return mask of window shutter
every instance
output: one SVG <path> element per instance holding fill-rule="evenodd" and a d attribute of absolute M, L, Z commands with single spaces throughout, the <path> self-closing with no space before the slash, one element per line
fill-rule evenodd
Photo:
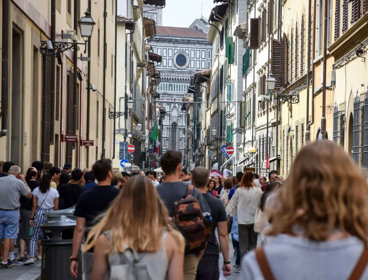
<path fill-rule="evenodd" d="M 290 77 L 289 81 L 291 82 L 293 79 L 293 78 L 294 70 L 293 72 L 294 66 L 293 68 L 294 64 L 294 56 L 293 58 L 294 52 L 294 31 L 293 28 L 291 32 L 290 49 Z"/>
<path fill-rule="evenodd" d="M 283 74 L 282 85 L 285 87 L 287 87 L 288 83 L 288 39 L 285 33 L 283 35 L 282 45 L 283 49 L 283 67 L 282 76 Z"/>
<path fill-rule="evenodd" d="M 67 134 L 73 135 L 74 131 L 74 97 L 73 76 L 71 75 L 74 75 L 70 72 L 67 76 L 67 95 L 68 93 L 67 100 L 67 126 L 66 124 L 67 130 Z"/>
<path fill-rule="evenodd" d="M 250 48 L 247 48 L 247 49 L 244 55 L 243 56 L 243 60 L 242 75 L 244 76 L 247 72 L 249 68 L 250 63 L 250 59 L 251 55 Z"/>
<path fill-rule="evenodd" d="M 259 47 L 259 31 L 260 19 L 258 18 L 252 18 L 250 22 L 250 49 L 258 49 Z"/>
<path fill-rule="evenodd" d="M 358 13 L 357 0 L 351 0 L 352 4 L 351 19 L 351 23 L 353 23 L 357 21 L 358 19 Z"/>
<path fill-rule="evenodd" d="M 339 130 L 338 123 L 338 115 L 339 117 L 338 107 L 336 106 L 334 107 L 333 118 L 333 140 L 337 145 L 338 141 L 338 128 Z"/>
<path fill-rule="evenodd" d="M 271 61 L 272 73 L 276 80 L 276 82 L 275 89 L 279 90 L 283 82 L 283 47 L 282 42 L 279 41 L 274 39 L 272 43 L 272 54 Z"/>
<path fill-rule="evenodd" d="M 352 149 L 352 156 L 356 163 L 358 163 L 359 159 L 360 143 L 360 129 L 361 125 L 360 120 L 361 119 L 360 112 L 361 109 L 360 104 L 360 99 L 358 95 L 354 100 L 353 122 Z"/>
<path fill-rule="evenodd" d="M 295 34 L 295 74 L 294 76 L 296 80 L 298 77 L 298 62 L 299 64 L 298 60 L 299 56 L 298 57 L 299 53 L 299 40 L 298 27 L 298 23 L 296 23 Z"/>
<path fill-rule="evenodd" d="M 360 0 L 353 0 L 352 5 L 352 23 L 354 23 L 359 20 L 360 16 L 360 11 L 361 7 L 360 4 Z"/>
<path fill-rule="evenodd" d="M 337 40 L 339 38 L 340 34 L 340 0 L 336 0 L 335 15 L 335 30 L 334 39 Z"/>
<path fill-rule="evenodd" d="M 363 111 L 363 148 L 362 163 L 363 167 L 368 167 L 368 90 L 365 95 Z"/>
<path fill-rule="evenodd" d="M 227 85 L 227 101 L 231 101 L 232 99 L 232 85 L 233 84 L 229 83 Z"/>
<path fill-rule="evenodd" d="M 226 40 L 226 55 L 229 64 L 233 64 L 234 62 L 235 44 L 232 37 L 228 37 Z"/>
<path fill-rule="evenodd" d="M 266 23 L 267 17 L 267 11 L 264 9 L 262 13 L 262 38 L 261 42 L 265 42 L 266 40 L 266 36 L 267 32 L 266 28 L 267 22 Z"/>
<path fill-rule="evenodd" d="M 274 4 L 274 0 L 269 0 L 268 17 L 269 34 L 272 34 L 273 30 L 273 14 Z"/>
<path fill-rule="evenodd" d="M 300 43 L 301 49 L 300 67 L 300 75 L 302 76 L 304 74 L 304 70 L 305 54 L 305 15 L 302 15 L 301 30 L 301 45 Z"/>
<path fill-rule="evenodd" d="M 342 32 L 345 33 L 347 31 L 348 27 L 348 6 L 349 0 L 342 0 L 344 1 L 343 4 L 343 17 Z"/>

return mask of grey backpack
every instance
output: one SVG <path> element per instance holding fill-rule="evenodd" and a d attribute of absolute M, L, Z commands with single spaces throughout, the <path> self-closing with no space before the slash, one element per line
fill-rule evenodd
<path fill-rule="evenodd" d="M 120 253 L 115 253 L 109 254 L 110 275 L 108 279 L 115 280 L 121 279 L 128 280 L 151 280 L 153 279 L 150 275 L 146 264 L 142 264 L 141 261 L 144 256 L 144 254 L 139 255 L 136 251 L 129 247 L 127 247 L 124 252 Z"/>

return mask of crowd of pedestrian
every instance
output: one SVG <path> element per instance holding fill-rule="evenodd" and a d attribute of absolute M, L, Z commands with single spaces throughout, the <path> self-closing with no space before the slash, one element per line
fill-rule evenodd
<path fill-rule="evenodd" d="M 221 172 L 198 166 L 189 173 L 183 169 L 181 152 L 168 151 L 159 159 L 163 174 L 151 171 L 128 174 L 124 172 L 114 172 L 110 159 L 99 159 L 90 170 L 73 169 L 69 163 L 60 169 L 49 164 L 34 162 L 23 177 L 20 167 L 10 161 L 2 164 L 0 183 L 0 228 L 2 267 L 8 268 L 16 264 L 30 265 L 42 257 L 42 247 L 39 240 L 45 237 L 41 226 L 46 220 L 46 213 L 60 209 L 75 207 L 76 224 L 73 235 L 72 253 L 70 257 L 70 272 L 75 278 L 82 273 L 86 279 L 130 279 L 131 274 L 140 279 L 215 279 L 237 273 L 240 279 L 296 279 L 331 279 L 368 279 L 367 265 L 368 209 L 367 202 L 368 186 L 351 157 L 344 152 L 342 148 L 328 141 L 320 141 L 305 146 L 297 156 L 286 181 L 273 169 L 266 176 L 247 171 L 237 172 L 233 177 L 230 172 Z M 230 238 L 234 249 L 234 262 L 231 257 L 229 248 Z M 18 260 L 13 249 L 19 243 Z M 224 262 L 220 268 L 220 255 Z"/>

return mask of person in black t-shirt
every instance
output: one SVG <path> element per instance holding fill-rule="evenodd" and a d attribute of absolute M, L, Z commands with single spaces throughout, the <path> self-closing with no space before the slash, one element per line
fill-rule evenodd
<path fill-rule="evenodd" d="M 76 216 L 76 226 L 74 230 L 71 260 L 70 271 L 73 277 L 78 277 L 78 257 L 84 233 L 88 234 L 88 229 L 94 225 L 99 214 L 107 210 L 110 205 L 119 193 L 119 190 L 112 187 L 111 182 L 113 178 L 113 173 L 111 160 L 107 159 L 101 159 L 94 164 L 92 168 L 94 175 L 98 182 L 98 185 L 92 189 L 81 194 L 75 209 L 74 216 Z M 93 266 L 93 252 L 88 252 L 83 255 L 84 270 L 82 274 L 85 274 L 85 279 L 90 279 Z"/>
<path fill-rule="evenodd" d="M 68 183 L 68 184 L 61 185 L 59 188 L 60 202 L 60 209 L 64 209 L 69 208 L 76 204 L 78 201 L 79 197 L 83 191 L 83 189 L 80 183 L 83 177 L 83 173 L 80 168 L 76 168 L 72 171 L 71 175 L 71 179 Z"/>
<path fill-rule="evenodd" d="M 228 276 L 232 274 L 231 265 L 229 254 L 229 244 L 226 212 L 223 204 L 221 200 L 214 197 L 214 196 L 207 192 L 207 186 L 209 175 L 209 171 L 203 167 L 196 167 L 192 172 L 192 181 L 194 185 L 202 194 L 210 207 L 212 219 L 212 232 L 203 255 L 198 265 L 196 277 L 196 280 L 219 279 L 219 245 L 215 233 L 216 227 L 218 232 L 220 247 L 224 259 L 224 263 L 222 269 L 224 276 Z"/>
<path fill-rule="evenodd" d="M 20 207 L 20 211 L 21 217 L 19 227 L 20 248 L 19 253 L 19 261 L 24 261 L 25 259 L 24 254 L 26 246 L 29 253 L 30 252 L 29 247 L 29 239 L 30 241 L 29 230 L 30 226 L 29 221 L 31 216 L 32 204 L 32 198 L 27 198 L 23 196 L 20 199 L 21 206 Z M 38 172 L 35 167 L 32 167 L 27 170 L 25 179 L 28 185 L 32 191 L 39 186 L 39 182 L 37 180 Z"/>

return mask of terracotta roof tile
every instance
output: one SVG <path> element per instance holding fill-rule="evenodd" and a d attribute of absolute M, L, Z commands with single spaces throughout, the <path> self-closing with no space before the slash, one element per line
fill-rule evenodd
<path fill-rule="evenodd" d="M 172 27 L 164 26 L 156 26 L 156 35 L 161 35 L 177 37 L 183 37 L 202 38 L 206 38 L 206 34 L 195 29 L 191 28 Z"/>

